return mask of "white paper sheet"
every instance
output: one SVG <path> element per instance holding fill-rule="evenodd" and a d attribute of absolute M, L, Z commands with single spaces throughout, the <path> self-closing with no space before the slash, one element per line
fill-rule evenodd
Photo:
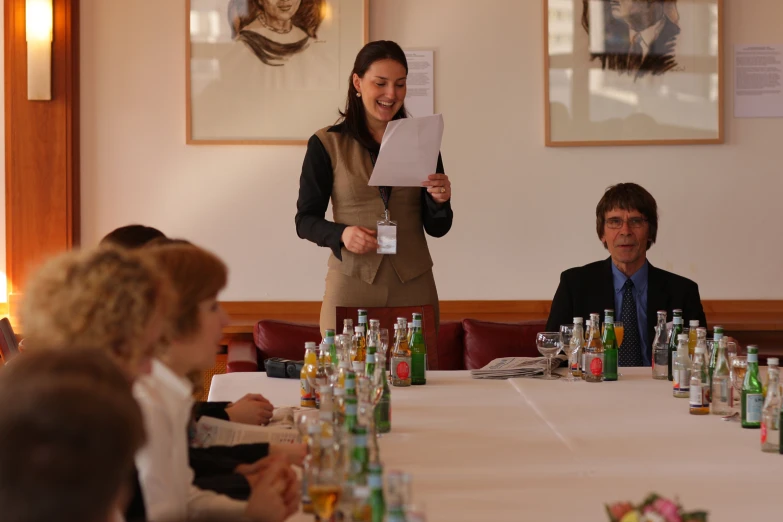
<path fill-rule="evenodd" d="M 783 45 L 735 45 L 735 118 L 783 117 Z"/>
<path fill-rule="evenodd" d="M 443 115 L 437 115 L 418 118 L 407 118 L 389 122 L 382 140 L 379 154 L 369 182 L 369 186 L 387 186 L 420 187 L 422 182 L 427 181 L 429 175 L 435 173 L 444 129 Z"/>
<path fill-rule="evenodd" d="M 434 52 L 430 50 L 406 50 L 405 54 L 408 62 L 407 93 L 405 100 L 405 107 L 413 118 L 434 115 L 434 71 L 433 64 Z"/>

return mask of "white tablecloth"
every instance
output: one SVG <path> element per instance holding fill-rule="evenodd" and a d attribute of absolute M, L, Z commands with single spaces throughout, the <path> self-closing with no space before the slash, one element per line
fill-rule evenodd
<path fill-rule="evenodd" d="M 618 501 L 640 502 L 651 492 L 678 498 L 688 510 L 708 509 L 711 522 L 750 520 L 781 520 L 780 495 L 783 490 L 783 456 L 760 452 L 759 430 L 748 430 L 714 416 L 690 416 L 687 399 L 673 399 L 669 381 L 653 381 L 647 368 L 622 369 L 621 381 L 601 384 L 530 379 L 495 381 L 470 379 L 469 372 L 429 372 L 426 387 L 392 388 L 392 433 L 381 438 L 381 456 L 386 470 L 401 469 L 413 474 L 414 502 L 425 505 L 429 521 L 607 521 L 603 503 Z M 277 406 L 298 404 L 299 386 L 298 380 L 268 379 L 264 373 L 235 373 L 214 376 L 209 396 L 212 401 L 232 401 L 249 392 L 262 393 Z"/>

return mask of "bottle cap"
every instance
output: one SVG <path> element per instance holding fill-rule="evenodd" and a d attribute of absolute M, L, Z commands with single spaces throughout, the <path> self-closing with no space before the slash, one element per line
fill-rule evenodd
<path fill-rule="evenodd" d="M 574 324 L 582 324 L 583 322 L 583 318 L 581 317 L 574 317 L 573 320 Z"/>
<path fill-rule="evenodd" d="M 357 333 L 361 333 L 363 332 L 363 328 L 361 326 L 358 326 L 354 327 L 354 332 Z"/>
<path fill-rule="evenodd" d="M 689 322 L 689 326 L 692 328 L 697 328 L 699 325 L 699 321 L 697 320 L 690 320 Z"/>
<path fill-rule="evenodd" d="M 747 349 L 748 354 L 754 353 L 755 354 L 759 353 L 758 352 L 758 346 L 756 345 L 749 345 L 748 344 Z"/>
<path fill-rule="evenodd" d="M 688 335 L 684 334 L 680 334 L 677 336 L 678 340 L 679 341 L 688 341 Z"/>
<path fill-rule="evenodd" d="M 695 349 L 695 353 L 698 354 L 704 354 L 705 352 L 705 348 L 702 346 L 697 346 Z"/>
<path fill-rule="evenodd" d="M 305 345 L 305 349 L 315 349 L 316 347 L 316 343 L 314 342 L 306 342 Z"/>
<path fill-rule="evenodd" d="M 768 358 L 767 361 L 767 365 L 770 366 L 778 366 L 779 364 L 779 359 L 777 358 Z"/>

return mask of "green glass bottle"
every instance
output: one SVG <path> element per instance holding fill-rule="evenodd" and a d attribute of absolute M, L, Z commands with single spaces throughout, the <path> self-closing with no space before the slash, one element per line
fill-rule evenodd
<path fill-rule="evenodd" d="M 382 466 L 378 463 L 371 463 L 369 466 L 368 484 L 370 489 L 370 497 L 369 502 L 372 512 L 372 522 L 384 522 L 386 512 L 386 508 L 383 490 L 383 471 Z"/>
<path fill-rule="evenodd" d="M 369 462 L 369 453 L 367 437 L 367 430 L 364 426 L 356 425 L 352 431 L 353 446 L 351 452 L 351 479 L 352 483 L 362 485 L 367 483 L 367 477 Z"/>
<path fill-rule="evenodd" d="M 376 332 L 370 331 L 367 336 L 367 340 L 365 370 L 365 376 L 371 378 L 375 371 L 376 363 L 377 346 L 378 342 L 378 336 Z"/>
<path fill-rule="evenodd" d="M 391 430 L 391 391 L 387 377 L 388 373 L 387 371 L 383 371 L 383 390 L 381 398 L 375 408 L 374 414 L 375 416 L 375 425 L 378 433 L 389 433 Z"/>
<path fill-rule="evenodd" d="M 747 348 L 747 369 L 741 394 L 741 424 L 743 428 L 755 429 L 759 429 L 761 425 L 764 398 L 762 384 L 759 377 L 758 354 L 758 347 L 750 344 Z"/>
<path fill-rule="evenodd" d="M 344 424 L 347 431 L 351 433 L 358 423 L 358 399 L 356 391 L 356 374 L 351 371 L 345 374 L 345 394 L 344 398 L 345 418 Z"/>
<path fill-rule="evenodd" d="M 712 379 L 715 369 L 717 365 L 718 351 L 718 347 L 720 343 L 720 339 L 722 339 L 724 334 L 723 326 L 714 326 L 713 345 L 713 349 L 710 355 L 708 367 L 708 377 L 711 390 L 712 386 Z M 711 393 L 710 395 L 710 402 L 711 400 Z"/>
<path fill-rule="evenodd" d="M 412 385 L 422 385 L 426 384 L 426 373 L 427 349 L 422 330 L 422 314 L 413 313 L 413 324 L 411 338 L 411 359 L 412 357 L 411 382 Z"/>
<path fill-rule="evenodd" d="M 614 310 L 605 309 L 604 328 L 602 341 L 604 352 L 604 381 L 618 381 L 618 348 L 614 326 Z"/>
<path fill-rule="evenodd" d="M 330 358 L 333 366 L 336 368 L 339 362 L 337 355 L 337 350 L 335 341 L 335 337 L 336 333 L 334 329 L 327 329 L 325 333 L 324 342 L 328 345 Z"/>
<path fill-rule="evenodd" d="M 675 309 L 673 312 L 673 324 L 669 344 L 668 371 L 668 380 L 673 382 L 673 361 L 677 358 L 678 342 L 678 336 L 683 333 L 683 324 L 682 309 Z"/>

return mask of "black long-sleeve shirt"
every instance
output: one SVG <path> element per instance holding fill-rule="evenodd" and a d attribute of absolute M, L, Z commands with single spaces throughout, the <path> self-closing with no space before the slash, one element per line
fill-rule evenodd
<path fill-rule="evenodd" d="M 300 179 L 300 187 L 295 220 L 297 233 L 300 238 L 309 240 L 320 246 L 330 248 L 337 259 L 341 260 L 342 234 L 348 225 L 328 221 L 325 217 L 331 196 L 334 179 L 331 158 L 319 138 L 314 135 L 309 139 Z M 434 237 L 443 237 L 450 229 L 454 218 L 450 200 L 443 204 L 436 203 L 425 188 L 421 188 L 422 220 L 425 232 Z M 439 154 L 436 173 L 445 173 L 441 156 Z M 335 125 L 328 132 L 342 132 L 342 125 Z"/>

